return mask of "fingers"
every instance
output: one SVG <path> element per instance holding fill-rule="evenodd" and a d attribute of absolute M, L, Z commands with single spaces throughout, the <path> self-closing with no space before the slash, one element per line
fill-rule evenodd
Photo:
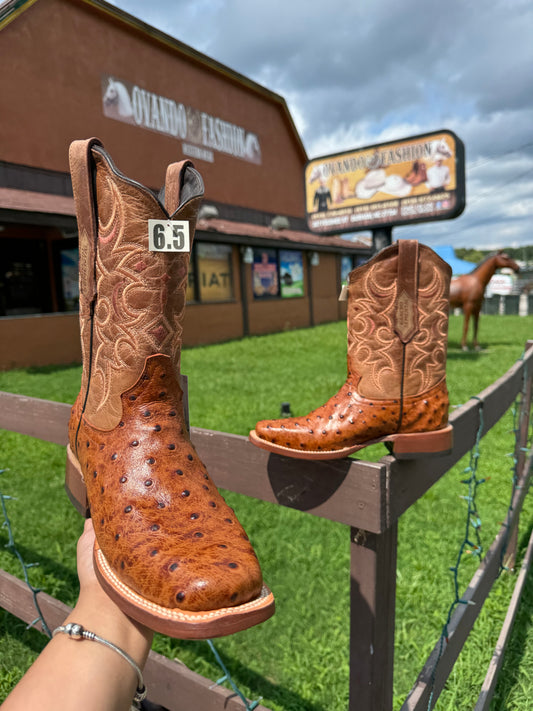
<path fill-rule="evenodd" d="M 86 519 L 84 526 L 84 530 L 78 541 L 77 548 L 77 560 L 78 576 L 80 581 L 80 585 L 89 584 L 96 581 L 93 564 L 93 551 L 95 539 L 95 535 L 93 525 L 91 519 Z"/>

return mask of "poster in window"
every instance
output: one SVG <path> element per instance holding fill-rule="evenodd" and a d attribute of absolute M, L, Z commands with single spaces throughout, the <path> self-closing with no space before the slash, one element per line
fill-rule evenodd
<path fill-rule="evenodd" d="M 279 296 L 278 262 L 277 257 L 276 249 L 254 249 L 253 278 L 253 289 L 254 297 L 259 298 L 264 298 Z"/>
<path fill-rule="evenodd" d="M 73 311 L 78 310 L 79 306 L 78 260 L 78 248 L 62 249 L 60 253 L 61 275 L 64 305 L 65 311 Z"/>
<path fill-rule="evenodd" d="M 199 297 L 201 302 L 227 301 L 233 299 L 233 284 L 231 264 L 232 250 L 231 246 L 198 242 L 197 247 L 198 281 Z"/>
<path fill-rule="evenodd" d="M 353 266 L 353 260 L 351 256 L 344 255 L 341 259 L 341 284 L 348 284 L 348 278 L 349 274 L 352 270 Z"/>
<path fill-rule="evenodd" d="M 290 250 L 280 250 L 279 254 L 280 266 L 280 276 L 281 294 L 282 298 L 304 297 L 304 284 L 303 261 L 302 252 Z"/>

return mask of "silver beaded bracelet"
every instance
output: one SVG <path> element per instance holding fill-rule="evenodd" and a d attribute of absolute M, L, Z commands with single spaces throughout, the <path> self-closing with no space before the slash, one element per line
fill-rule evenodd
<path fill-rule="evenodd" d="M 78 640 L 84 639 L 97 642 L 115 651 L 133 667 L 138 677 L 138 683 L 136 692 L 133 700 L 139 702 L 146 698 L 147 692 L 143 679 L 142 673 L 140 669 L 133 659 L 124 651 L 114 644 L 90 631 L 84 629 L 82 625 L 75 623 L 69 623 L 65 625 L 58 626 L 52 633 L 53 638 L 58 633 L 67 634 L 71 639 Z"/>

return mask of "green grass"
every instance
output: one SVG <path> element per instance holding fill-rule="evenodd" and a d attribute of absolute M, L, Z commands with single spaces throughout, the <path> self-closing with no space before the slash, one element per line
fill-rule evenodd
<path fill-rule="evenodd" d="M 255 545 L 266 580 L 276 594 L 277 614 L 261 626 L 215 642 L 239 687 L 251 699 L 262 696 L 264 705 L 278 711 L 339 711 L 348 707 L 349 535 L 348 527 L 292 510 L 224 492 Z M 278 417 L 282 400 L 290 402 L 294 415 L 303 414 L 327 400 L 344 381 L 346 366 L 346 324 L 335 324 L 188 350 L 182 354 L 182 369 L 189 377 L 190 416 L 192 425 L 245 435 L 258 419 Z M 399 531 L 395 665 L 395 709 L 399 709 L 431 649 L 437 641 L 453 594 L 450 566 L 454 563 L 465 527 L 464 485 L 460 483 L 467 458 L 435 484 L 400 520 Z M 30 571 L 32 583 L 69 604 L 76 600 L 75 544 L 83 525 L 63 492 L 64 449 L 9 432 L 0 432 L 0 468 L 10 468 L 0 476 L 0 492 L 17 498 L 6 503 L 18 547 L 27 562 L 40 561 L 40 566 Z M 460 405 L 496 380 L 520 357 L 525 341 L 533 335 L 530 318 L 483 316 L 481 326 L 482 353 L 463 353 L 459 347 L 462 318 L 451 316 L 447 380 L 452 404 Z M 436 708 L 440 711 L 456 711 L 474 706 L 512 593 L 515 577 L 505 572 L 498 580 Z M 511 489 L 510 459 L 504 456 L 513 449 L 510 413 L 494 427 L 481 444 L 480 475 L 491 478 L 477 492 L 484 548 L 488 548 L 507 510 Z M 529 580 L 492 709 L 522 710 L 532 706 L 533 684 L 528 675 L 533 665 L 533 585 Z M 45 638 L 6 613 L 0 611 L 0 701 L 42 648 Z M 72 403 L 79 387 L 80 367 L 36 368 L 0 373 L 0 389 Z M 205 642 L 178 642 L 158 635 L 153 648 L 171 658 L 178 657 L 191 668 L 215 680 L 222 675 Z M 1 545 L 7 541 L 6 529 L 0 529 L 0 567 L 21 577 L 18 561 Z M 520 548 L 522 554 L 533 523 L 533 506 L 528 498 L 522 517 Z M 478 562 L 472 555 L 461 569 L 462 588 L 468 582 Z M 386 452 L 382 446 L 373 446 L 360 453 L 366 459 L 377 460 Z"/>

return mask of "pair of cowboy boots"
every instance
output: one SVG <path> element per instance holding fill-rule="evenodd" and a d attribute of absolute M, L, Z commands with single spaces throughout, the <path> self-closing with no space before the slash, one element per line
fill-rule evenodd
<path fill-rule="evenodd" d="M 268 619 L 274 612 L 274 598 L 264 583 L 255 552 L 235 515 L 218 492 L 190 441 L 184 415 L 179 369 L 189 258 L 203 187 L 202 179 L 189 161 L 169 165 L 160 197 L 119 172 L 97 138 L 71 144 L 70 161 L 79 232 L 80 266 L 80 320 L 83 366 L 81 389 L 70 415 L 66 486 L 70 498 L 81 513 L 92 517 L 96 534 L 94 563 L 101 585 L 126 613 L 154 630 L 180 638 L 205 638 L 230 634 Z M 399 458 L 450 450 L 452 431 L 447 422 L 448 402 L 445 378 L 449 267 L 427 247 L 412 241 L 401 241 L 351 273 L 348 291 L 348 381 L 327 404 L 305 417 L 260 422 L 249 436 L 254 444 L 282 455 L 319 460 L 343 457 L 374 442 L 387 442 Z"/>

